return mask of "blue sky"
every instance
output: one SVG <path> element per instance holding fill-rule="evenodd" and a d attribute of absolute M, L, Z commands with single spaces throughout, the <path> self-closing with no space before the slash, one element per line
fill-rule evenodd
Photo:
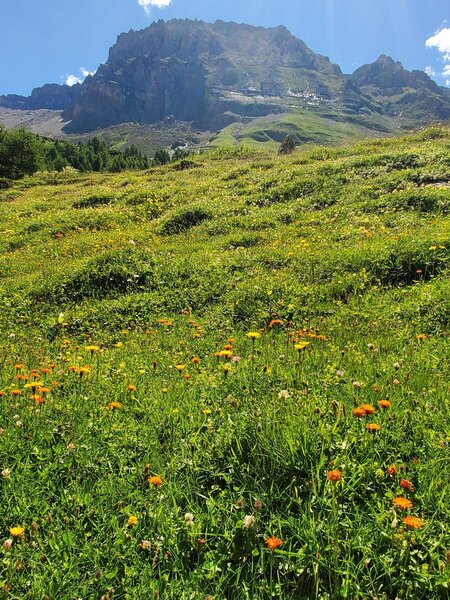
<path fill-rule="evenodd" d="M 109 47 L 114 43 L 118 34 L 129 29 L 141 29 L 158 19 L 182 18 L 201 19 L 208 21 L 219 19 L 269 26 L 285 25 L 290 31 L 303 40 L 315 51 L 325 55 L 340 65 L 344 72 L 352 72 L 356 67 L 375 60 L 382 52 L 400 61 L 409 69 L 426 69 L 439 84 L 450 86 L 450 0 L 39 0 L 0 0 L 0 94 L 15 93 L 28 95 L 32 88 L 50 82 L 61 83 L 83 78 L 86 73 L 94 71 L 100 63 L 106 61 Z"/>

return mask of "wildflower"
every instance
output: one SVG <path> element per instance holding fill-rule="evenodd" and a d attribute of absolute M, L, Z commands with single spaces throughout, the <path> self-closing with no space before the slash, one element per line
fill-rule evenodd
<path fill-rule="evenodd" d="M 22 394 L 22 391 L 19 389 L 12 389 L 11 391 L 11 395 L 13 396 L 17 396 Z"/>
<path fill-rule="evenodd" d="M 190 527 L 193 526 L 194 522 L 194 517 L 192 513 L 186 513 L 184 516 L 184 518 L 186 526 Z"/>
<path fill-rule="evenodd" d="M 99 351 L 100 349 L 100 347 L 96 345 L 89 345 L 91 346 L 86 346 L 86 350 L 90 351 L 91 353 L 92 354 Z"/>
<path fill-rule="evenodd" d="M 175 368 L 180 372 L 185 369 L 186 365 L 182 364 L 177 364 L 179 365 L 175 365 Z"/>
<path fill-rule="evenodd" d="M 127 527 L 130 528 L 137 525 L 138 523 L 138 518 L 135 516 L 129 516 L 127 523 Z"/>
<path fill-rule="evenodd" d="M 108 408 L 111 410 L 117 409 L 121 407 L 122 405 L 123 404 L 117 401 L 113 401 L 108 403 Z"/>
<path fill-rule="evenodd" d="M 240 362 L 241 358 L 240 356 L 235 356 L 231 359 L 233 363 L 237 363 Z"/>
<path fill-rule="evenodd" d="M 364 410 L 366 415 L 371 415 L 375 414 L 375 408 L 370 404 L 363 404 L 359 407 Z"/>
<path fill-rule="evenodd" d="M 255 510 L 261 510 L 263 505 L 262 501 L 258 499 L 258 500 L 255 501 L 253 507 L 254 505 Z"/>
<path fill-rule="evenodd" d="M 366 412 L 364 408 L 361 407 L 357 407 L 352 410 L 353 415 L 357 418 L 361 418 L 365 416 L 366 414 Z"/>
<path fill-rule="evenodd" d="M 127 387 L 127 389 L 129 392 L 133 392 L 137 390 L 137 387 L 135 385 L 131 384 L 130 383 Z"/>
<path fill-rule="evenodd" d="M 393 465 L 392 465 L 388 467 L 387 471 L 390 476 L 395 476 L 397 473 L 397 468 Z"/>
<path fill-rule="evenodd" d="M 418 340 L 418 341 L 422 341 L 426 339 L 429 336 L 425 335 L 427 334 L 421 333 L 416 336 Z"/>
<path fill-rule="evenodd" d="M 407 516 L 402 519 L 403 524 L 408 528 L 411 529 L 416 529 L 421 528 L 423 524 L 422 520 L 416 517 L 412 516 Z"/>
<path fill-rule="evenodd" d="M 342 473 L 341 470 L 337 469 L 336 470 L 332 470 L 327 473 L 327 479 L 330 481 L 336 482 L 341 481 L 342 477 Z"/>
<path fill-rule="evenodd" d="M 199 547 L 201 547 L 205 545 L 206 544 L 206 540 L 203 538 L 201 538 L 197 540 L 197 543 Z"/>
<path fill-rule="evenodd" d="M 159 476 L 150 476 L 147 481 L 151 485 L 158 487 L 162 485 L 162 478 Z"/>
<path fill-rule="evenodd" d="M 20 370 L 26 367 L 25 366 L 25 365 L 21 363 L 20 364 L 16 364 L 14 367 L 15 369 Z"/>
<path fill-rule="evenodd" d="M 252 515 L 245 515 L 244 519 L 243 520 L 243 528 L 247 529 L 251 529 L 255 527 L 256 523 L 256 518 Z"/>
<path fill-rule="evenodd" d="M 11 474 L 11 473 L 10 469 L 6 468 L 1 471 L 1 476 L 4 478 L 9 478 Z"/>
<path fill-rule="evenodd" d="M 362 384 L 358 381 L 353 381 L 352 384 L 355 389 L 358 389 L 362 387 Z"/>
<path fill-rule="evenodd" d="M 2 547 L 6 550 L 10 549 L 12 547 L 13 541 L 11 538 L 9 538 L 4 541 Z"/>
<path fill-rule="evenodd" d="M 249 332 L 246 334 L 248 338 L 252 339 L 253 341 L 261 337 L 261 333 L 259 332 Z"/>
<path fill-rule="evenodd" d="M 290 398 L 290 396 L 289 391 L 284 389 L 285 390 L 281 390 L 278 394 L 278 398 L 281 399 L 286 399 Z"/>
<path fill-rule="evenodd" d="M 294 343 L 294 347 L 299 353 L 304 349 L 311 343 L 309 342 L 300 342 L 295 344 Z"/>
<path fill-rule="evenodd" d="M 374 433 L 377 431 L 378 431 L 382 428 L 381 427 L 379 424 L 375 423 L 368 423 L 370 424 L 366 425 L 366 428 L 369 432 Z"/>
<path fill-rule="evenodd" d="M 282 326 L 283 325 L 283 321 L 280 319 L 272 319 L 269 324 L 269 328 L 278 327 Z"/>
<path fill-rule="evenodd" d="M 409 509 L 413 507 L 413 506 L 412 502 L 408 499 L 404 497 L 394 497 L 392 501 L 393 505 L 403 510 Z"/>
<path fill-rule="evenodd" d="M 35 382 L 31 382 L 24 385 L 24 388 L 29 389 L 35 389 L 43 386 L 44 385 L 43 382 L 39 381 L 33 381 Z"/>
<path fill-rule="evenodd" d="M 0 390 L 0 397 L 4 397 L 6 396 L 6 392 L 2 390 Z"/>
<path fill-rule="evenodd" d="M 201 410 L 201 412 L 203 415 L 210 415 L 212 411 L 209 409 L 205 409 Z"/>
<path fill-rule="evenodd" d="M 151 545 L 149 540 L 142 540 L 139 544 L 139 548 L 143 550 L 148 551 L 150 550 Z"/>
<path fill-rule="evenodd" d="M 393 363 L 394 370 L 395 369 L 397 370 L 400 369 L 400 365 L 401 366 L 399 362 L 397 362 Z"/>
<path fill-rule="evenodd" d="M 14 537 L 19 537 L 23 536 L 25 529 L 24 527 L 20 526 L 14 526 L 16 527 L 11 527 L 9 531 L 11 536 Z"/>
<path fill-rule="evenodd" d="M 411 491 L 412 492 L 414 492 L 414 487 L 412 483 L 409 480 L 405 479 L 401 479 L 400 484 L 400 485 L 403 489 L 407 489 Z"/>
<path fill-rule="evenodd" d="M 272 537 L 268 537 L 265 539 L 265 543 L 268 549 L 272 552 L 283 544 L 283 541 L 279 538 L 275 536 L 270 536 Z"/>
<path fill-rule="evenodd" d="M 391 402 L 388 400 L 386 399 L 378 401 L 378 405 L 379 407 L 385 409 L 389 408 L 391 406 Z"/>
<path fill-rule="evenodd" d="M 336 376 L 338 377 L 342 377 L 344 375 L 344 371 L 342 370 L 337 370 L 336 372 Z"/>
<path fill-rule="evenodd" d="M 192 363 L 197 364 L 199 364 L 201 361 L 202 360 L 198 357 L 194 357 L 191 359 Z"/>

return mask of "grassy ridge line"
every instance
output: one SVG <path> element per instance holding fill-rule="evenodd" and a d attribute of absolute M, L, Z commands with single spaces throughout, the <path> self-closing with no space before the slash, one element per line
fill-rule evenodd
<path fill-rule="evenodd" d="M 221 150 L 174 165 L 142 172 L 111 175 L 41 174 L 0 192 L 0 265 L 2 346 L 0 376 L 0 466 L 4 500 L 0 506 L 0 529 L 5 541 L 1 553 L 0 593 L 6 598 L 205 599 L 409 598 L 440 599 L 448 598 L 450 532 L 449 483 L 442 475 L 448 456 L 450 406 L 448 397 L 449 365 L 449 129 L 436 128 L 397 140 L 372 140 L 334 149 L 316 147 L 283 158 L 250 149 Z M 413 506 L 402 509 L 397 498 L 406 498 Z"/>

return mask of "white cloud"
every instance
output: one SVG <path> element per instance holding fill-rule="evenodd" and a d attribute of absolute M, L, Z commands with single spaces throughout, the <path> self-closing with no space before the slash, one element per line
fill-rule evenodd
<path fill-rule="evenodd" d="M 450 28 L 446 27 L 443 27 L 434 34 L 433 36 L 426 40 L 426 47 L 437 49 L 441 56 L 444 66 L 441 76 L 444 78 L 446 87 L 450 87 Z M 424 70 L 431 76 L 433 76 L 427 71 L 428 67 Z"/>
<path fill-rule="evenodd" d="M 72 74 L 67 76 L 65 81 L 66 85 L 70 86 L 70 87 L 78 83 L 82 83 L 85 78 L 89 75 L 91 75 L 95 74 L 95 71 L 91 72 L 84 68 L 85 67 L 80 67 L 79 72 L 80 70 L 81 76 L 79 76 Z"/>
<path fill-rule="evenodd" d="M 430 77 L 434 77 L 437 75 L 435 70 L 430 66 L 426 66 L 424 70 L 426 74 Z"/>
<path fill-rule="evenodd" d="M 162 8 L 166 7 L 170 5 L 172 0 L 138 0 L 138 4 L 143 7 L 146 12 L 149 13 L 152 6 L 153 7 Z"/>
<path fill-rule="evenodd" d="M 69 77 L 68 75 L 65 82 L 67 84 L 65 85 L 72 86 L 76 84 L 82 82 L 81 78 L 78 77 L 74 75 L 69 75 Z"/>
<path fill-rule="evenodd" d="M 436 32 L 433 36 L 426 40 L 426 46 L 430 48 L 436 48 L 443 56 L 443 60 L 450 63 L 450 28 L 442 28 Z"/>

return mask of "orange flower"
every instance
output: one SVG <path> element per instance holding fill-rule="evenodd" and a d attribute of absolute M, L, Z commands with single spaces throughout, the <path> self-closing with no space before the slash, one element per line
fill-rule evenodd
<path fill-rule="evenodd" d="M 382 428 L 381 427 L 379 424 L 375 423 L 371 423 L 367 425 L 366 424 L 366 428 L 369 432 L 374 433 L 377 431 L 378 431 Z"/>
<path fill-rule="evenodd" d="M 386 399 L 378 401 L 378 405 L 379 407 L 385 409 L 389 408 L 391 406 L 391 402 L 388 400 Z"/>
<path fill-rule="evenodd" d="M 197 364 L 199 364 L 201 361 L 202 360 L 198 357 L 194 357 L 191 359 L 192 363 Z"/>
<path fill-rule="evenodd" d="M 280 319 L 272 319 L 269 324 L 269 328 L 278 327 L 283 325 L 283 321 Z"/>
<path fill-rule="evenodd" d="M 6 396 L 6 392 L 5 392 L 2 390 L 0 390 L 0 397 L 4 397 Z"/>
<path fill-rule="evenodd" d="M 392 501 L 393 505 L 403 510 L 409 509 L 413 507 L 413 506 L 412 502 L 408 499 L 404 497 L 394 497 Z"/>
<path fill-rule="evenodd" d="M 421 528 L 423 524 L 422 520 L 416 517 L 412 516 L 407 516 L 402 519 L 403 524 L 408 528 L 411 529 L 416 529 Z"/>
<path fill-rule="evenodd" d="M 11 395 L 13 396 L 17 396 L 22 394 L 22 391 L 19 389 L 12 389 L 11 391 Z"/>
<path fill-rule="evenodd" d="M 273 552 L 276 549 L 282 546 L 283 545 L 283 541 L 279 538 L 275 536 L 270 536 L 272 537 L 268 537 L 265 539 L 265 543 L 268 549 Z"/>
<path fill-rule="evenodd" d="M 363 404 L 359 407 L 362 409 L 364 409 L 365 413 L 369 415 L 371 415 L 375 414 L 375 408 L 370 404 Z"/>
<path fill-rule="evenodd" d="M 117 401 L 113 401 L 108 403 L 108 408 L 111 410 L 117 409 L 121 407 L 123 405 L 119 402 Z"/>
<path fill-rule="evenodd" d="M 342 477 L 342 473 L 341 470 L 337 469 L 336 470 L 332 470 L 327 473 L 327 479 L 330 481 L 336 482 L 341 481 Z"/>
<path fill-rule="evenodd" d="M 426 334 L 422 333 L 421 333 L 416 336 L 419 341 L 421 341 L 425 340 L 428 336 Z"/>
<path fill-rule="evenodd" d="M 405 489 L 409 489 L 412 492 L 414 492 L 414 487 L 412 483 L 409 480 L 405 479 L 401 479 L 400 484 L 401 487 Z"/>
<path fill-rule="evenodd" d="M 353 414 L 356 418 L 361 418 L 365 416 L 366 414 L 366 412 L 364 408 L 360 407 L 357 407 L 352 410 Z"/>
<path fill-rule="evenodd" d="M 397 473 L 397 467 L 396 469 L 395 465 L 392 465 L 388 467 L 387 471 L 390 476 L 395 476 Z"/>
<path fill-rule="evenodd" d="M 19 364 L 17 364 L 13 367 L 18 370 L 25 368 L 25 365 L 21 363 Z"/>
<path fill-rule="evenodd" d="M 135 385 L 131 384 L 130 383 L 127 387 L 127 388 L 129 392 L 133 392 L 137 390 L 137 387 Z"/>
<path fill-rule="evenodd" d="M 147 480 L 149 484 L 154 486 L 157 487 L 162 485 L 162 478 L 159 476 L 152 476 Z"/>

